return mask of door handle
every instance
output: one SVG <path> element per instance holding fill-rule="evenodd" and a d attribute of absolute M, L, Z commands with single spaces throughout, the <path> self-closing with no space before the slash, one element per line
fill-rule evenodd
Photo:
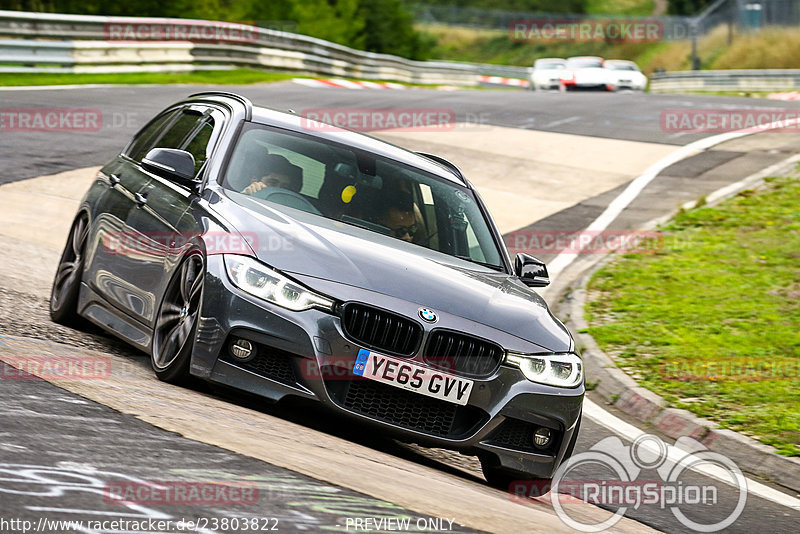
<path fill-rule="evenodd" d="M 147 197 L 138 192 L 135 193 L 134 194 L 134 199 L 135 203 L 139 206 L 144 206 L 147 202 Z"/>
<path fill-rule="evenodd" d="M 112 173 L 112 174 L 109 175 L 109 180 L 111 184 L 112 187 L 118 185 L 121 181 L 121 180 L 118 175 Z"/>

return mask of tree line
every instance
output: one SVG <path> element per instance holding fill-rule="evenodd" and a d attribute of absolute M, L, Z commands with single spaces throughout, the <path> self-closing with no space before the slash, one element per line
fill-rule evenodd
<path fill-rule="evenodd" d="M 374 52 L 394 54 L 414 59 L 427 59 L 434 44 L 431 39 L 414 28 L 414 20 L 407 7 L 401 0 L 172 0 L 168 2 L 161 0 L 128 0 L 124 2 L 109 2 L 105 0 L 0 0 L 0 9 L 40 12 L 116 16 L 170 17 L 238 22 L 295 32 L 316 37 L 351 47 Z"/>
<path fill-rule="evenodd" d="M 0 9 L 41 12 L 117 16 L 169 17 L 239 22 L 309 35 L 358 49 L 381 53 L 387 53 L 415 59 L 428 59 L 436 44 L 432 37 L 415 29 L 412 15 L 414 0 L 170 0 L 128 0 L 124 2 L 109 2 L 105 0 L 0 0 Z M 588 0 L 421 0 L 424 4 L 526 12 L 585 13 Z M 669 0 L 671 14 L 692 14 L 712 0 Z"/>

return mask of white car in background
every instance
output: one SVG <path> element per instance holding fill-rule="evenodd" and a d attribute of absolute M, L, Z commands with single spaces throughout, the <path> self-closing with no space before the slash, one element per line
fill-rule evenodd
<path fill-rule="evenodd" d="M 560 85 L 560 76 L 563 71 L 566 61 L 560 58 L 542 58 L 535 61 L 533 67 L 530 77 L 530 88 L 533 90 L 538 90 L 559 89 Z"/>
<path fill-rule="evenodd" d="M 595 89 L 612 90 L 611 79 L 609 73 L 610 71 L 604 68 L 604 62 L 603 58 L 595 56 L 579 56 L 566 59 L 565 66 L 560 75 L 560 87 L 566 90 L 575 89 Z"/>
<path fill-rule="evenodd" d="M 624 89 L 631 89 L 637 91 L 644 91 L 648 82 L 647 78 L 640 70 L 636 63 L 626 60 L 606 60 L 603 67 L 608 71 L 611 85 L 613 90 Z"/>

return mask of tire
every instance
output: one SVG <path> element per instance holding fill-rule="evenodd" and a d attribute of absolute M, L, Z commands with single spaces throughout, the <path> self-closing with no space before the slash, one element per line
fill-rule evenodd
<path fill-rule="evenodd" d="M 77 304 L 84 265 L 84 253 L 89 230 L 88 216 L 84 213 L 78 216 L 73 223 L 64 249 L 61 256 L 52 286 L 49 307 L 50 316 L 53 321 L 60 324 L 74 327 L 83 325 L 83 321 L 77 312 Z"/>
<path fill-rule="evenodd" d="M 205 271 L 205 258 L 198 252 L 193 252 L 186 256 L 168 284 L 158 311 L 151 349 L 151 365 L 156 375 L 160 380 L 175 384 L 186 384 L 189 380 L 189 367 L 199 315 L 199 310 L 202 297 Z"/>

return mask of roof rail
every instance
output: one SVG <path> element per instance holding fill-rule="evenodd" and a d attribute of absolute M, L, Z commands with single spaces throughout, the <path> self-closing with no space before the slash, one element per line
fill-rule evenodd
<path fill-rule="evenodd" d="M 227 97 L 241 102 L 246 107 L 246 120 L 251 120 L 252 116 L 252 111 L 253 103 L 247 98 L 232 92 L 220 91 L 204 91 L 202 92 L 192 94 L 189 98 L 209 96 Z"/>
<path fill-rule="evenodd" d="M 466 184 L 467 180 L 466 179 L 459 168 L 454 164 L 447 160 L 439 156 L 423 152 L 415 152 L 419 155 L 431 160 L 440 165 L 444 167 L 452 172 Z"/>

